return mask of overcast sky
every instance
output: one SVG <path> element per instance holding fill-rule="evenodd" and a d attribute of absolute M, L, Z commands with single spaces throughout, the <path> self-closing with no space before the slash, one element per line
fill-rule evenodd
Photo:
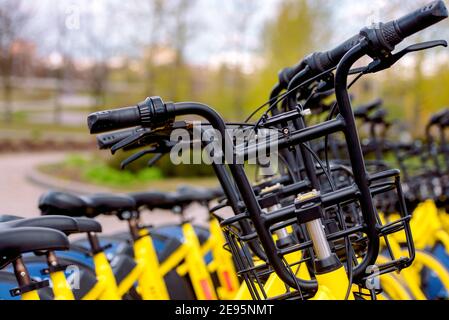
<path fill-rule="evenodd" d="M 102 46 L 115 48 L 115 54 L 127 54 L 132 55 L 137 53 L 129 39 L 138 38 L 145 35 L 140 27 L 145 18 L 143 14 L 138 18 L 133 20 L 127 13 L 132 7 L 135 0 L 122 1 L 118 0 L 40 0 L 38 1 L 26 1 L 26 5 L 32 7 L 35 15 L 27 31 L 38 45 L 43 54 L 47 54 L 54 50 L 56 41 L 55 30 L 55 18 L 57 10 L 64 13 L 69 25 L 70 43 L 66 43 L 73 54 L 79 57 L 95 54 L 98 50 L 88 50 Z M 188 43 L 187 56 L 190 62 L 201 64 L 228 58 L 239 59 L 252 59 L 260 46 L 262 28 L 267 19 L 272 19 L 275 15 L 280 0 L 254 0 L 255 12 L 251 17 L 246 34 L 242 33 L 232 25 L 233 16 L 239 13 L 238 1 L 228 0 L 197 0 L 191 16 L 197 26 L 194 39 Z M 426 1 L 420 0 L 414 0 L 402 1 L 395 11 L 391 11 L 391 1 L 385 0 L 332 0 L 329 4 L 333 11 L 331 21 L 333 33 L 329 43 L 323 44 L 322 51 L 331 48 L 345 39 L 359 31 L 362 27 L 376 21 L 387 21 L 399 15 L 398 11 L 407 12 L 416 8 Z M 91 28 L 96 35 L 94 43 L 87 41 L 76 28 Z M 114 13 L 107 13 L 107 2 L 115 3 Z M 86 26 L 87 17 L 94 17 L 94 23 Z M 243 52 L 236 53 L 236 47 L 243 48 Z M 108 30 L 119 30 L 119 37 L 113 32 Z M 437 27 L 447 29 L 447 23 Z M 235 46 L 240 42 L 244 42 L 243 46 Z"/>

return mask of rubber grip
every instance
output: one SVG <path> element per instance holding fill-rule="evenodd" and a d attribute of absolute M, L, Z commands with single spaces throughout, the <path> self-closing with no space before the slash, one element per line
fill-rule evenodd
<path fill-rule="evenodd" d="M 333 49 L 323 52 L 318 52 L 311 55 L 309 59 L 313 59 L 313 61 L 307 60 L 309 67 L 313 69 L 317 72 L 322 72 L 326 70 L 337 66 L 340 61 L 345 54 L 352 48 L 357 44 L 358 44 L 361 36 L 357 34 L 348 39 Z"/>
<path fill-rule="evenodd" d="M 380 30 L 385 41 L 389 46 L 393 47 L 399 43 L 405 38 L 414 34 L 448 17 L 448 12 L 443 0 L 437 0 L 439 1 L 434 1 L 400 18 L 381 25 Z"/>
<path fill-rule="evenodd" d="M 140 125 L 141 119 L 139 108 L 135 106 L 116 109 L 96 112 L 89 115 L 87 121 L 89 129 L 91 134 L 123 129 Z"/>
<path fill-rule="evenodd" d="M 396 20 L 396 23 L 399 29 L 401 36 L 407 37 L 428 27 L 448 17 L 448 12 L 443 0 L 437 0 L 439 1 L 434 1 L 418 9 L 413 12 L 402 17 Z"/>
<path fill-rule="evenodd" d="M 342 57 L 354 46 L 359 42 L 360 36 L 357 34 L 348 39 L 333 49 L 323 52 L 316 52 L 309 55 L 297 64 L 293 66 L 282 69 L 279 74 L 279 79 L 280 83 L 284 84 L 288 84 L 300 71 L 302 71 L 305 65 L 309 66 L 311 72 L 315 74 L 337 66 Z"/>
<path fill-rule="evenodd" d="M 282 86 L 283 87 L 287 87 L 289 83 L 295 76 L 297 74 L 305 67 L 303 59 L 302 61 L 301 61 L 297 64 L 291 67 L 287 67 L 281 70 L 278 75 L 279 82 Z"/>

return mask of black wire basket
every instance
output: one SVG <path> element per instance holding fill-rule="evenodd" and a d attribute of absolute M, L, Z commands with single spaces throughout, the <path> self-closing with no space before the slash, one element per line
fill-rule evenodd
<path fill-rule="evenodd" d="M 395 214 L 385 215 L 377 211 L 376 222 L 377 237 L 381 239 L 382 246 L 379 251 L 382 263 L 377 264 L 360 277 L 349 280 L 360 288 L 360 293 L 353 293 L 362 296 L 367 289 L 376 294 L 380 292 L 380 288 L 373 288 L 369 284 L 373 282 L 373 275 L 371 270 L 377 270 L 375 276 L 394 271 L 398 271 L 410 265 L 414 258 L 414 249 L 412 236 L 409 224 L 410 216 L 407 212 L 398 170 L 387 170 L 370 176 L 372 197 L 375 201 L 386 204 L 388 199 L 394 199 Z M 363 258 L 368 250 L 369 240 L 365 233 L 365 223 L 360 208 L 356 188 L 347 177 L 344 183 L 339 184 L 338 189 L 321 196 L 324 212 L 323 223 L 331 249 L 345 266 L 350 279 L 359 260 Z M 221 221 L 221 225 L 227 241 L 225 248 L 230 251 L 234 259 L 238 275 L 245 283 L 252 299 L 258 300 L 277 299 L 309 299 L 316 293 L 312 291 L 298 290 L 285 285 L 282 293 L 277 286 L 275 294 L 268 288 L 274 270 L 269 263 L 256 257 L 249 248 L 254 245 L 259 245 L 257 232 L 243 233 L 240 226 L 242 222 L 253 223 L 247 214 L 241 214 Z M 281 259 L 292 275 L 300 277 L 301 271 L 309 271 L 310 280 L 314 279 L 313 261 L 314 256 L 312 243 L 303 224 L 299 223 L 295 214 L 286 215 L 284 220 L 271 224 L 268 228 L 274 239 L 277 230 L 288 228 L 291 241 L 283 242 L 276 241 L 276 253 Z M 328 198 L 332 198 L 332 194 L 340 193 L 353 189 L 344 200 L 328 205 Z M 390 242 L 401 240 L 401 256 L 397 255 Z M 290 198 L 281 202 L 290 203 L 295 200 Z M 388 203 L 387 207 L 391 208 L 392 204 Z M 292 256 L 297 258 L 292 260 Z"/>

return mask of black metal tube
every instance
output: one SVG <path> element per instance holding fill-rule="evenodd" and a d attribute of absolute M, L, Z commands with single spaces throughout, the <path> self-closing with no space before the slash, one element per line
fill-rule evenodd
<path fill-rule="evenodd" d="M 349 201 L 356 201 L 359 195 L 357 187 L 353 186 L 349 186 L 335 191 L 324 194 L 321 197 L 322 206 L 325 208 L 330 207 L 336 204 Z M 284 220 L 292 218 L 295 216 L 295 205 L 293 204 L 284 207 L 278 210 L 274 211 L 269 214 L 264 214 L 263 217 L 267 227 Z"/>
<path fill-rule="evenodd" d="M 337 118 L 330 120 L 324 122 L 316 125 L 304 128 L 296 131 L 290 134 L 288 138 L 284 137 L 279 139 L 276 141 L 270 142 L 268 146 L 265 144 L 254 144 L 247 147 L 242 150 L 244 151 L 238 150 L 236 152 L 237 156 L 241 156 L 250 157 L 256 155 L 258 149 L 272 148 L 276 147 L 279 149 L 287 148 L 301 143 L 307 141 L 313 140 L 327 135 L 333 133 L 341 131 L 344 129 L 345 125 L 344 119 L 341 117 L 337 117 Z"/>
<path fill-rule="evenodd" d="M 425 131 L 427 143 L 428 151 L 433 163 L 434 163 L 435 169 L 437 174 L 441 176 L 442 172 L 438 157 L 436 153 L 436 149 L 435 142 L 432 135 L 431 130 L 432 125 L 427 125 Z"/>
<path fill-rule="evenodd" d="M 235 216 L 243 212 L 242 211 L 239 205 L 239 195 L 234 185 L 229 176 L 228 172 L 223 165 L 217 164 L 213 162 L 212 165 L 215 173 L 219 181 L 228 200 L 228 202 L 234 212 Z M 249 245 L 254 254 L 262 260 L 266 260 L 266 256 L 262 249 L 255 243 L 251 242 Z M 249 234 L 253 231 L 247 220 L 240 221 L 240 225 L 244 234 Z"/>
<path fill-rule="evenodd" d="M 297 148 L 292 152 L 285 150 L 280 150 L 280 154 L 285 160 L 288 166 L 293 169 L 293 173 L 292 180 L 296 181 L 301 178 L 297 168 L 302 166 L 296 162 L 296 158 L 293 153 L 297 152 Z M 277 101 L 278 98 L 283 89 L 283 85 L 279 84 L 275 85 L 270 94 L 270 102 L 271 116 L 276 117 L 283 114 L 282 113 L 279 107 L 279 103 Z M 275 124 L 279 129 L 288 128 L 288 123 L 285 119 Z M 281 171 L 284 167 L 280 167 Z M 283 99 L 283 104 L 285 101 Z M 281 172 L 284 173 L 286 172 Z"/>
<path fill-rule="evenodd" d="M 359 265 L 355 267 L 353 277 L 358 280 L 366 273 L 366 268 L 370 265 L 375 264 L 379 251 L 380 243 L 376 228 L 376 211 L 373 203 L 369 186 L 368 174 L 366 170 L 365 163 L 351 106 L 350 99 L 347 88 L 347 78 L 351 67 L 355 62 L 366 54 L 365 50 L 366 42 L 362 41 L 353 48 L 342 58 L 337 68 L 335 76 L 335 93 L 340 113 L 345 120 L 345 128 L 344 133 L 349 155 L 350 162 L 353 169 L 354 179 L 360 193 L 360 204 L 363 217 L 366 224 L 366 234 L 369 240 L 369 243 L 366 255 Z"/>
<path fill-rule="evenodd" d="M 446 137 L 445 128 L 444 126 L 439 126 L 440 134 L 440 152 L 444 155 L 443 159 L 444 158 L 446 168 L 445 169 L 446 173 L 449 169 L 449 159 L 448 154 Z"/>
<path fill-rule="evenodd" d="M 267 256 L 267 259 L 279 277 L 288 285 L 294 288 L 305 290 L 317 290 L 317 285 L 316 281 L 309 281 L 297 278 L 292 275 L 283 262 L 277 254 L 276 247 L 271 235 L 265 227 L 264 223 L 261 217 L 262 211 L 252 188 L 241 164 L 228 163 L 229 168 L 238 189 L 243 198 L 243 200 L 258 236 Z M 206 105 L 192 102 L 183 102 L 181 103 L 175 103 L 174 116 L 185 115 L 198 115 L 208 120 L 211 125 L 221 133 L 222 137 L 222 148 L 225 153 L 234 154 L 233 145 L 229 143 L 225 143 L 227 139 L 231 141 L 228 137 L 225 123 L 219 114 L 214 110 Z"/>
<path fill-rule="evenodd" d="M 303 143 L 299 144 L 299 149 L 301 153 L 303 163 L 307 178 L 309 179 L 313 188 L 317 190 L 321 190 L 320 185 L 315 169 L 315 162 L 312 156 L 305 147 L 304 148 Z M 288 86 L 287 91 L 290 91 L 305 80 L 310 77 L 311 72 L 308 72 L 309 68 L 307 68 L 293 77 Z M 297 105 L 296 98 L 297 91 L 293 91 L 289 93 L 287 100 L 287 105 L 289 110 L 295 109 Z M 292 120 L 293 125 L 296 130 L 304 129 L 306 126 L 304 118 L 301 117 L 296 119 Z M 307 144 L 309 142 L 302 142 Z"/>

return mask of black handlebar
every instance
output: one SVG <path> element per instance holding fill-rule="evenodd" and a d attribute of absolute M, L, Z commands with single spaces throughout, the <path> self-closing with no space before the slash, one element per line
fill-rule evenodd
<path fill-rule="evenodd" d="M 328 51 L 322 52 L 316 52 L 311 54 L 294 66 L 282 69 L 279 73 L 279 82 L 286 86 L 293 78 L 297 74 L 307 65 L 315 73 L 319 73 L 331 68 L 335 67 L 346 52 L 359 42 L 360 35 L 355 35 L 342 43 L 333 49 Z"/>
<path fill-rule="evenodd" d="M 366 37 L 369 41 L 371 47 L 380 52 L 387 50 L 391 50 L 406 37 L 434 24 L 449 16 L 443 0 L 437 0 L 403 17 L 384 24 L 380 23 L 376 28 L 366 28 L 361 31 L 359 35 L 352 37 L 333 49 L 325 52 L 311 54 L 300 63 L 294 67 L 284 69 L 280 76 L 284 81 L 291 79 L 299 69 L 307 65 L 312 72 L 321 71 L 332 66 L 336 65 L 345 53 L 356 45 L 362 37 Z M 173 110 L 174 106 L 170 103 L 165 103 L 158 97 L 151 97 L 140 103 L 135 106 L 112 110 L 96 112 L 88 116 L 88 125 L 91 133 L 98 133 L 138 126 L 153 128 L 164 125 L 168 122 L 173 119 L 174 114 Z"/>
<path fill-rule="evenodd" d="M 294 66 L 282 69 L 279 73 L 279 82 L 281 86 L 285 88 L 294 77 L 307 66 L 313 74 L 323 72 L 336 66 L 344 55 L 353 47 L 360 42 L 360 39 L 364 36 L 374 40 L 377 49 L 387 48 L 391 52 L 397 44 L 407 37 L 420 31 L 446 18 L 448 14 L 444 1 L 438 0 L 430 3 L 398 19 L 385 23 L 379 23 L 377 27 L 373 28 L 365 28 L 358 34 L 348 39 L 333 49 L 325 52 L 316 52 L 311 54 Z"/>
<path fill-rule="evenodd" d="M 390 21 L 386 23 L 380 23 L 376 26 L 362 29 L 360 35 L 368 39 L 376 54 L 384 55 L 387 52 L 394 50 L 395 46 L 407 37 L 412 35 L 448 17 L 448 13 L 444 1 L 438 0 L 430 3 L 398 19 Z"/>
<path fill-rule="evenodd" d="M 344 55 L 354 46 L 359 42 L 360 37 L 359 35 L 355 35 L 345 41 L 333 49 L 323 52 L 317 52 L 312 54 L 305 58 L 306 63 L 309 67 L 317 72 L 322 72 L 336 66 Z"/>
<path fill-rule="evenodd" d="M 448 16 L 447 8 L 442 0 L 437 0 L 439 1 L 434 1 L 398 19 L 391 22 L 394 26 L 398 34 L 403 38 L 405 38 L 422 30 L 442 20 Z"/>
<path fill-rule="evenodd" d="M 91 134 L 99 133 L 139 126 L 154 128 L 165 124 L 172 119 L 168 117 L 172 104 L 170 103 L 164 103 L 160 97 L 149 97 L 135 106 L 133 106 L 93 113 L 88 116 L 88 126 Z"/>
<path fill-rule="evenodd" d="M 90 130 L 90 133 L 100 133 L 115 130 L 122 129 L 135 126 L 140 125 L 141 114 L 139 108 L 136 106 L 132 106 L 130 107 L 125 107 L 123 108 L 97 112 L 93 113 L 88 116 L 88 126 Z"/>

